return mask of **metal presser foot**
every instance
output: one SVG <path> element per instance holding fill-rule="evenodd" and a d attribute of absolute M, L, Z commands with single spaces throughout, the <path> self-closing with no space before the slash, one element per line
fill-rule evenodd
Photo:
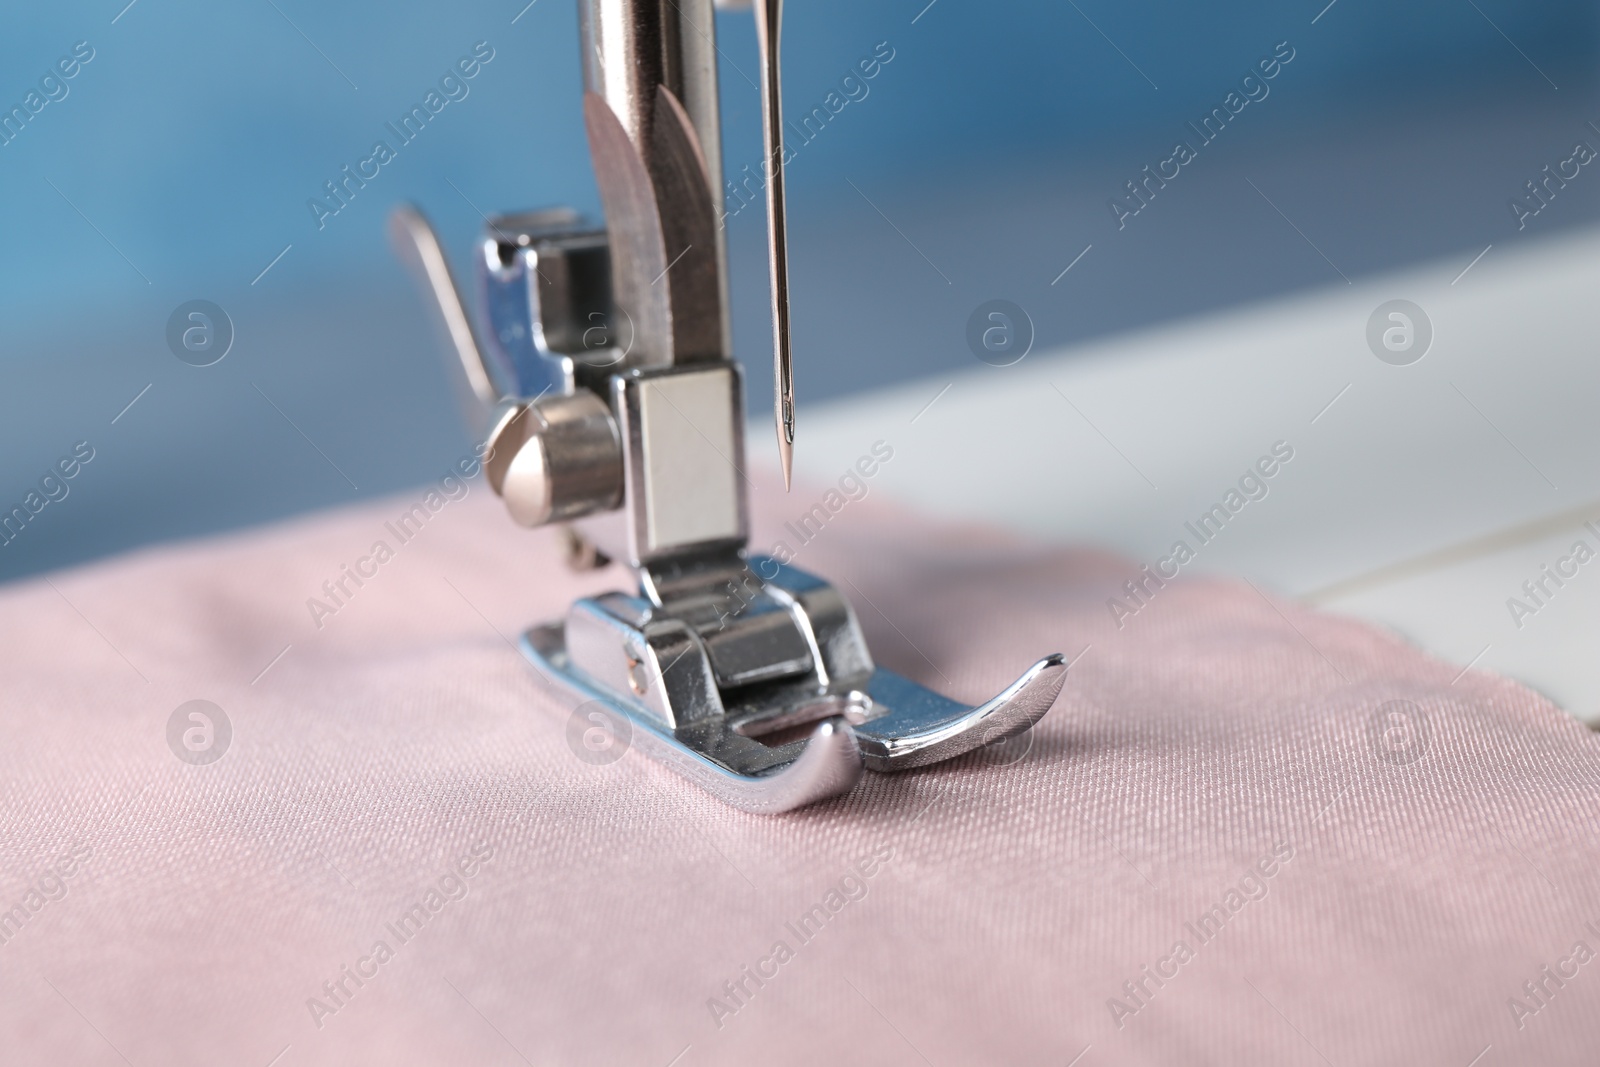
<path fill-rule="evenodd" d="M 960 704 L 873 664 L 851 608 L 830 584 L 765 557 L 728 553 L 719 564 L 673 576 L 678 584 L 665 602 L 615 593 L 574 603 L 565 620 L 533 628 L 523 637 L 523 649 L 545 675 L 558 681 L 579 701 L 598 701 L 631 724 L 633 743 L 735 807 L 763 814 L 786 811 L 849 790 L 865 768 L 888 772 L 931 764 L 1026 730 L 1048 711 L 1062 687 L 1067 666 L 1059 654 L 1041 660 L 992 700 L 976 707 Z M 744 610 L 730 616 L 728 608 L 743 601 Z"/>
<path fill-rule="evenodd" d="M 521 525 L 567 524 L 580 559 L 625 562 L 637 575 L 637 594 L 611 593 L 574 602 L 563 619 L 530 629 L 521 646 L 536 667 L 579 703 L 596 702 L 630 724 L 633 744 L 737 808 L 762 814 L 786 811 L 844 792 L 867 770 L 896 771 L 938 762 L 1026 730 L 1050 709 L 1066 678 L 1063 656 L 1046 656 L 990 701 L 972 708 L 875 666 L 851 607 L 831 584 L 768 557 L 749 557 L 741 374 L 729 355 L 714 28 L 711 0 L 581 0 L 584 112 L 606 226 L 564 210 L 491 218 L 476 257 L 490 345 L 482 345 L 432 228 L 415 208 L 401 207 L 390 220 L 395 243 L 432 297 L 474 392 L 489 414 L 484 468 L 487 481 Z M 793 442 L 781 201 L 769 214 L 779 377 L 780 442 Z M 781 111 L 777 91 L 778 0 L 756 0 L 764 63 L 769 186 L 781 186 Z"/>

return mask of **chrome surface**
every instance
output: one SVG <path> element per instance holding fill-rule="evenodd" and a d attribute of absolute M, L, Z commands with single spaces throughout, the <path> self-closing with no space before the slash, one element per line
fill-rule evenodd
<path fill-rule="evenodd" d="M 564 621 L 529 630 L 521 647 L 540 671 L 578 701 L 596 701 L 627 720 L 649 753 L 734 805 L 752 811 L 782 811 L 846 791 L 863 769 L 897 772 L 939 762 L 1021 733 L 1042 718 L 1059 694 L 1067 668 L 1061 655 L 1046 656 L 996 697 L 976 708 L 955 702 L 887 670 L 873 667 L 851 610 L 841 599 L 819 598 L 823 614 L 835 613 L 831 656 L 793 638 L 819 629 L 802 604 L 828 586 L 812 576 L 761 557 L 748 562 L 734 554 L 716 561 L 709 584 L 698 582 L 699 571 L 653 575 L 651 599 L 612 593 L 575 602 Z M 782 674 L 734 681 L 717 662 L 719 642 L 732 633 L 756 653 L 753 662 L 783 663 Z M 825 681 L 824 661 L 854 670 Z M 783 584 L 762 581 L 755 572 L 776 570 Z"/>
<path fill-rule="evenodd" d="M 972 709 L 882 669 L 875 671 L 866 691 L 874 704 L 891 710 L 854 728 L 868 769 L 891 772 L 936 763 L 1020 734 L 1034 725 L 1049 711 L 1064 684 L 1067 668 L 1063 655 L 1053 654 L 1035 663 L 1016 681 L 991 700 Z"/>
<path fill-rule="evenodd" d="M 699 728 L 691 724 L 678 730 L 575 669 L 567 656 L 562 623 L 530 629 L 523 637 L 522 649 L 537 669 L 578 701 L 597 701 L 625 719 L 632 725 L 631 745 L 733 807 L 757 814 L 780 814 L 847 792 L 858 781 L 864 766 L 854 735 L 843 720 L 825 720 L 816 724 L 809 737 L 782 750 L 769 749 L 759 741 L 733 733 L 722 719 Z"/>
<path fill-rule="evenodd" d="M 492 489 L 503 498 L 513 519 L 523 526 L 534 527 L 616 508 L 622 501 L 623 481 L 622 445 L 616 424 L 607 405 L 591 391 L 581 390 L 573 394 L 503 405 L 497 411 L 485 463 L 486 477 Z"/>
<path fill-rule="evenodd" d="M 601 541 L 601 548 L 637 567 L 671 556 L 690 556 L 718 548 L 742 548 L 748 536 L 741 377 L 736 364 L 724 363 L 644 371 L 612 377 L 613 405 L 626 448 L 625 467 L 628 507 L 625 530 L 608 532 L 621 541 L 613 546 Z"/>
<path fill-rule="evenodd" d="M 762 85 L 762 124 L 766 177 L 766 211 L 769 251 L 769 276 L 772 319 L 775 382 L 774 411 L 779 453 L 786 491 L 791 488 L 793 443 L 795 435 L 794 388 L 790 330 L 786 206 L 784 190 L 784 134 L 781 93 L 781 52 L 782 0 L 754 0 Z"/>
<path fill-rule="evenodd" d="M 806 572 L 782 565 L 769 557 L 759 557 L 753 562 L 768 579 L 764 588 L 768 595 L 790 604 L 798 622 L 802 625 L 814 658 L 817 685 L 829 690 L 845 689 L 872 675 L 875 665 L 854 613 L 847 601 L 832 585 Z"/>
<path fill-rule="evenodd" d="M 686 561 L 671 559 L 641 568 L 642 593 L 660 613 L 685 622 L 702 638 L 719 689 L 729 689 L 808 674 L 816 669 L 818 652 L 807 628 L 796 614 L 792 598 L 777 595 L 762 583 L 741 554 L 731 549 L 720 553 L 708 553 Z"/>
<path fill-rule="evenodd" d="M 603 230 L 562 209 L 493 218 L 479 247 L 478 270 L 490 347 L 481 345 L 433 231 L 414 207 L 394 212 L 396 242 L 431 294 L 475 394 L 491 412 L 484 475 L 516 521 L 528 527 L 567 520 L 577 562 L 595 566 L 613 558 L 632 569 L 638 589 L 578 599 L 562 620 L 528 630 L 521 647 L 536 667 L 576 704 L 595 703 L 630 725 L 631 745 L 742 810 L 774 814 L 841 794 L 867 769 L 890 772 L 928 765 L 1018 734 L 1039 721 L 1059 695 L 1068 668 L 1059 654 L 1042 659 L 993 699 L 974 707 L 954 701 L 876 665 L 850 603 L 829 583 L 770 558 L 746 556 L 749 529 L 742 377 L 729 355 L 720 205 L 715 42 L 710 0 L 582 0 L 585 123 L 606 222 Z M 755 0 L 761 59 L 779 444 L 788 486 L 794 429 L 779 51 L 781 0 Z"/>
<path fill-rule="evenodd" d="M 722 233 L 718 225 L 720 144 L 716 99 L 714 28 L 709 0 L 581 0 L 585 85 L 584 114 L 597 183 L 612 243 L 613 300 L 635 325 L 635 344 L 624 365 L 628 369 L 725 359 L 728 349 Z"/>
<path fill-rule="evenodd" d="M 712 0 L 580 0 L 580 39 L 585 89 L 602 98 L 619 118 L 631 141 L 646 146 L 654 116 L 654 88 L 664 85 L 683 105 L 707 160 L 714 188 L 720 188 L 721 145 L 714 16 Z"/>
<path fill-rule="evenodd" d="M 611 321 L 609 244 L 604 230 L 585 221 L 575 211 L 565 208 L 491 218 L 479 245 L 478 268 L 491 352 L 514 397 L 572 394 L 581 376 L 589 383 L 622 359 L 627 336 L 618 337 L 618 325 Z"/>
<path fill-rule="evenodd" d="M 455 282 L 446 257 L 435 232 L 424 214 L 415 205 L 403 204 L 390 213 L 389 234 L 397 255 L 410 268 L 420 287 L 432 297 L 430 302 L 474 394 L 483 405 L 492 405 L 509 392 L 506 383 L 496 381 Z"/>

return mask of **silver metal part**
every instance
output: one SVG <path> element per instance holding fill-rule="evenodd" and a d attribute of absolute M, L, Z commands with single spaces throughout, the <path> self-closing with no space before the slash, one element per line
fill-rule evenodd
<path fill-rule="evenodd" d="M 533 527 L 613 509 L 621 503 L 623 488 L 622 446 L 617 426 L 607 405 L 591 391 L 581 390 L 571 395 L 503 404 L 496 412 L 485 460 L 486 477 L 492 489 L 505 500 L 510 515 L 521 525 Z"/>
<path fill-rule="evenodd" d="M 573 703 L 598 702 L 632 725 L 632 744 L 742 810 L 772 814 L 848 791 L 865 770 L 896 771 L 941 761 L 1022 732 L 1046 714 L 1064 684 L 1066 664 L 1058 654 L 1041 659 L 995 698 L 974 707 L 951 700 L 876 665 L 850 604 L 831 584 L 769 558 L 750 557 L 741 373 L 729 358 L 725 271 L 721 240 L 716 60 L 711 0 L 579 0 L 584 42 L 585 118 L 605 219 L 604 231 L 564 209 L 492 219 L 478 251 L 490 347 L 481 345 L 433 231 L 415 208 L 394 215 L 396 238 L 443 317 L 450 343 L 490 418 L 485 476 L 516 522 L 530 526 L 567 521 L 581 562 L 616 560 L 633 569 L 638 590 L 578 599 L 563 619 L 527 631 L 523 652 Z M 779 0 L 756 0 L 762 41 L 780 443 L 787 479 L 793 432 L 793 382 L 790 374 L 778 52 Z"/>
<path fill-rule="evenodd" d="M 682 104 L 704 152 L 714 189 L 720 187 L 721 147 L 714 16 L 712 0 L 579 0 L 581 45 L 586 89 L 601 97 L 622 121 L 631 140 L 642 146 L 650 141 L 648 131 L 654 117 L 654 96 L 657 85 L 665 86 Z"/>
<path fill-rule="evenodd" d="M 412 204 L 402 204 L 391 213 L 389 221 L 390 238 L 398 256 L 412 271 L 421 288 L 432 297 L 430 305 L 434 310 L 474 394 L 483 405 L 492 405 L 505 394 L 500 383 L 496 382 L 471 320 L 461 299 L 446 257 L 435 232 L 424 214 Z"/>
<path fill-rule="evenodd" d="M 633 736 L 650 754 L 735 807 L 758 812 L 780 812 L 845 792 L 864 768 L 889 773 L 939 762 L 1025 731 L 1047 713 L 1065 681 L 1066 665 L 1060 654 L 1044 658 L 993 699 L 976 707 L 965 706 L 872 664 L 849 607 L 834 595 L 814 599 L 823 618 L 813 619 L 806 598 L 830 587 L 813 577 L 759 557 L 746 567 L 758 591 L 783 606 L 792 629 L 812 639 L 809 655 L 785 662 L 786 675 L 729 685 L 716 663 L 716 641 L 729 630 L 744 630 L 754 645 L 769 644 L 773 663 L 792 651 L 767 611 L 720 617 L 719 625 L 694 625 L 679 607 L 615 593 L 576 602 L 564 622 L 538 627 L 525 634 L 522 648 L 542 673 L 562 687 L 574 702 L 597 701 L 629 722 Z M 825 653 L 813 635 L 834 628 Z M 756 570 L 777 576 L 766 583 L 753 577 Z"/>
<path fill-rule="evenodd" d="M 1063 655 L 1053 654 L 1036 663 L 1006 689 L 986 703 L 969 708 L 884 670 L 875 671 L 867 691 L 874 704 L 891 710 L 854 728 L 866 765 L 871 770 L 894 771 L 933 764 L 1019 734 L 1032 727 L 1050 710 L 1064 683 L 1067 666 Z"/>
<path fill-rule="evenodd" d="M 647 372 L 613 378 L 614 407 L 627 448 L 625 473 L 632 507 L 626 558 L 637 567 L 660 558 L 724 546 L 741 547 L 747 538 L 741 379 L 734 364 L 725 363 L 700 369 Z"/>
<path fill-rule="evenodd" d="M 791 487 L 795 416 L 793 372 L 790 329 L 786 207 L 784 188 L 784 132 L 781 95 L 781 33 L 783 0 L 757 0 L 754 5 L 762 81 L 762 126 L 765 157 L 766 195 L 769 253 L 769 277 L 774 345 L 774 411 L 780 460 L 786 491 Z"/>
<path fill-rule="evenodd" d="M 492 348 L 510 396 L 526 397 L 572 394 L 581 377 L 591 381 L 621 360 L 627 338 L 614 336 L 620 331 L 611 319 L 609 247 L 605 230 L 588 223 L 568 208 L 492 218 L 480 245 L 478 268 Z"/>
<path fill-rule="evenodd" d="M 864 767 L 854 734 L 843 720 L 829 719 L 817 724 L 808 738 L 775 755 L 758 741 L 723 730 L 673 729 L 656 716 L 642 713 L 570 665 L 561 622 L 529 630 L 522 639 L 522 651 L 544 675 L 558 682 L 573 700 L 599 702 L 625 718 L 633 729 L 631 745 L 735 808 L 759 814 L 780 814 L 847 792 L 856 782 Z"/>
<path fill-rule="evenodd" d="M 720 151 L 714 35 L 711 0 L 580 0 L 585 81 L 584 111 L 594 169 L 613 247 L 613 300 L 635 325 L 636 343 L 625 364 L 629 369 L 725 359 L 728 352 L 723 246 L 717 207 L 720 202 Z"/>

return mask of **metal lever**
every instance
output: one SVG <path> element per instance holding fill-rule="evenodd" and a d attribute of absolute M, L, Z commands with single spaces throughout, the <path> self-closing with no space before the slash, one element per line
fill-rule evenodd
<path fill-rule="evenodd" d="M 494 379 L 494 371 L 486 359 L 438 238 L 426 216 L 415 205 L 401 204 L 390 213 L 389 234 L 397 255 L 412 271 L 420 287 L 434 298 L 430 304 L 435 310 L 474 394 L 485 407 L 493 406 L 506 392 Z"/>

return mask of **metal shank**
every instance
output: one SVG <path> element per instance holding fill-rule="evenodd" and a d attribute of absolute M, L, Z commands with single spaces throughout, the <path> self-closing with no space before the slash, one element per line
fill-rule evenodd
<path fill-rule="evenodd" d="M 620 311 L 632 320 L 637 341 L 623 369 L 725 359 L 729 351 L 724 248 L 719 223 L 721 192 L 716 56 L 711 0 L 581 0 L 586 121 L 595 171 L 612 246 L 613 294 Z"/>

